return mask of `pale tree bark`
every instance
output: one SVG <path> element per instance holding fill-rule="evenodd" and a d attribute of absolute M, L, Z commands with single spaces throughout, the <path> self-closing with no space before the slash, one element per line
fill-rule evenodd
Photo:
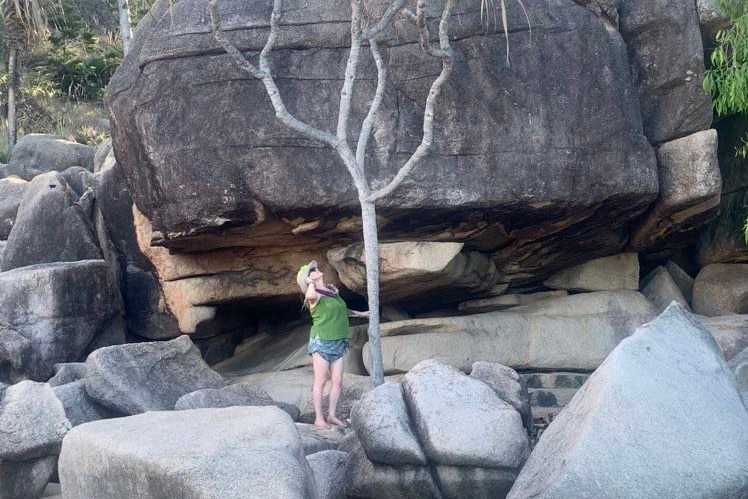
<path fill-rule="evenodd" d="M 439 48 L 432 47 L 426 23 L 426 0 L 418 0 L 415 14 L 403 10 L 405 0 L 395 0 L 385 11 L 382 17 L 374 26 L 364 29 L 362 15 L 362 0 L 351 0 L 351 42 L 340 98 L 337 126 L 335 135 L 313 127 L 291 115 L 286 108 L 271 73 L 269 56 L 277 39 L 282 10 L 283 0 L 274 0 L 268 39 L 259 57 L 259 68 L 250 63 L 236 47 L 228 41 L 221 29 L 217 0 L 208 0 L 213 36 L 242 70 L 263 82 L 278 119 L 288 127 L 307 137 L 323 143 L 335 150 L 349 173 L 358 194 L 361 210 L 367 282 L 367 295 L 370 314 L 368 330 L 371 366 L 371 381 L 374 386 L 382 385 L 384 379 L 381 346 L 379 304 L 379 245 L 376 218 L 376 202 L 394 191 L 422 160 L 427 154 L 433 140 L 434 107 L 442 87 L 452 72 L 453 54 L 449 40 L 449 23 L 454 0 L 445 0 L 439 27 Z M 376 116 L 384 96 L 387 73 L 376 39 L 394 19 L 401 12 L 417 26 L 423 50 L 429 55 L 442 61 L 442 70 L 432 84 L 424 108 L 422 141 L 412 155 L 384 187 L 372 191 L 366 177 L 366 149 Z M 355 152 L 351 148 L 347 136 L 351 107 L 351 103 L 361 49 L 367 43 L 377 67 L 377 85 L 375 94 L 361 128 Z"/>
<path fill-rule="evenodd" d="M 129 0 L 118 0 L 119 23 L 124 54 L 127 54 L 131 45 L 132 33 L 129 14 Z"/>
<path fill-rule="evenodd" d="M 14 47 L 9 48 L 8 70 L 9 74 L 8 89 L 7 127 L 8 129 L 8 158 L 12 155 L 17 139 L 16 94 L 17 96 L 18 76 L 17 62 L 18 56 L 18 49 Z"/>

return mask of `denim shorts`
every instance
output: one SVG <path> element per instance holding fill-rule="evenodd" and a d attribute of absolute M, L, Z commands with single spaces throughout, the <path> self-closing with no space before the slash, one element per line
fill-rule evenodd
<path fill-rule="evenodd" d="M 349 346 L 349 339 L 329 340 L 324 340 L 317 338 L 310 338 L 307 352 L 311 355 L 316 352 L 329 363 L 333 363 L 344 356 Z"/>

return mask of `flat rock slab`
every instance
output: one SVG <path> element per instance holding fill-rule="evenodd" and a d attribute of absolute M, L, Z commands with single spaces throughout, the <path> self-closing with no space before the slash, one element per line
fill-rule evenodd
<path fill-rule="evenodd" d="M 632 290 L 639 290 L 639 270 L 638 255 L 634 253 L 625 253 L 597 259 L 572 267 L 562 270 L 548 278 L 544 283 L 548 288 L 578 291 Z"/>
<path fill-rule="evenodd" d="M 702 268 L 695 280 L 693 290 L 693 309 L 695 313 L 708 316 L 718 316 L 734 314 L 748 314 L 748 264 L 712 264 Z"/>
<path fill-rule="evenodd" d="M 466 295 L 481 293 L 491 289 L 498 281 L 500 277 L 493 262 L 488 255 L 477 252 L 463 252 L 463 243 L 413 242 L 382 243 L 379 248 L 380 268 L 380 291 L 382 303 L 395 303 L 409 310 L 417 311 L 425 299 L 431 306 L 457 301 Z M 328 261 L 337 271 L 342 283 L 349 289 L 361 295 L 366 295 L 366 266 L 364 260 L 363 245 L 359 243 L 343 248 L 330 250 L 327 255 Z"/>
<path fill-rule="evenodd" d="M 229 408 L 168 412 L 150 412 L 135 416 L 94 422 L 73 429 L 64 441 L 59 463 L 60 481 L 65 497 L 90 497 L 114 499 L 162 499 L 168 497 L 191 497 L 209 499 L 241 498 L 264 499 L 288 498 L 306 499 L 313 496 L 313 477 L 306 461 L 300 439 L 292 421 L 283 411 L 275 407 L 233 407 Z"/>
<path fill-rule="evenodd" d="M 664 143 L 657 148 L 657 156 L 659 168 L 660 192 L 657 200 L 633 230 L 629 247 L 634 251 L 651 251 L 680 246 L 693 242 L 694 232 L 718 214 L 721 196 L 722 182 L 717 154 L 717 130 L 706 130 Z"/>
<path fill-rule="evenodd" d="M 469 372 L 474 362 L 482 361 L 499 363 L 516 369 L 594 370 L 622 339 L 630 335 L 638 327 L 656 316 L 656 310 L 645 297 L 635 291 L 619 291 L 578 294 L 504 311 L 465 316 L 410 320 L 381 324 L 384 371 L 389 374 L 407 372 L 422 360 L 432 358 Z M 365 366 L 370 367 L 368 343 L 363 350 Z"/>
<path fill-rule="evenodd" d="M 471 300 L 459 303 L 458 310 L 463 313 L 472 314 L 501 310 L 514 307 L 528 305 L 540 301 L 567 296 L 568 292 L 564 289 L 526 294 L 512 294 L 502 295 L 494 297 Z"/>
<path fill-rule="evenodd" d="M 188 336 L 184 335 L 167 342 L 134 343 L 103 348 L 94 351 L 86 360 L 87 375 L 85 379 L 87 393 L 96 401 L 116 411 L 130 415 L 148 411 L 171 410 L 179 398 L 186 394 L 205 388 L 223 388 L 226 383 L 220 375 L 211 369 L 202 359 L 199 352 Z"/>
<path fill-rule="evenodd" d="M 621 343 L 595 372 L 573 400 L 546 429 L 511 490 L 508 499 L 538 498 L 573 499 L 625 498 L 630 499 L 677 499 L 686 497 L 696 499 L 730 499 L 746 496 L 748 485 L 748 414 L 733 383 L 733 379 L 716 343 L 706 329 L 678 303 L 671 306 L 655 320 L 638 329 L 634 335 Z"/>
<path fill-rule="evenodd" d="M 34 265 L 0 273 L 0 304 L 18 304 L 18 306 L 0 306 L 0 346 L 0 357 L 5 358 L 19 371 L 36 380 L 45 381 L 53 375 L 53 366 L 58 363 L 78 361 L 92 342 L 97 336 L 117 332 L 123 334 L 121 322 L 122 305 L 117 284 L 107 263 L 103 260 L 88 260 L 84 261 Z"/>

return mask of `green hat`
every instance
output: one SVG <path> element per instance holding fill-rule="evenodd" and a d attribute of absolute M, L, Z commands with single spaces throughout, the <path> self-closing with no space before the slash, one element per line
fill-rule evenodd
<path fill-rule="evenodd" d="M 314 259 L 307 264 L 301 266 L 297 274 L 296 280 L 301 290 L 302 294 L 306 292 L 308 286 L 307 279 L 310 273 L 310 269 L 318 268 L 318 263 Z"/>

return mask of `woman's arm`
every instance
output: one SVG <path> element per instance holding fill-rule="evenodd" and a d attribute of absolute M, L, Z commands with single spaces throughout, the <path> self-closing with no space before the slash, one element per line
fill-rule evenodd
<path fill-rule="evenodd" d="M 348 316 L 350 317 L 363 318 L 369 318 L 369 311 L 358 311 L 350 309 L 348 309 Z"/>
<path fill-rule="evenodd" d="M 316 305 L 316 303 L 319 298 L 319 294 L 318 294 L 312 280 L 307 278 L 307 288 L 305 294 L 305 300 L 312 306 Z"/>

